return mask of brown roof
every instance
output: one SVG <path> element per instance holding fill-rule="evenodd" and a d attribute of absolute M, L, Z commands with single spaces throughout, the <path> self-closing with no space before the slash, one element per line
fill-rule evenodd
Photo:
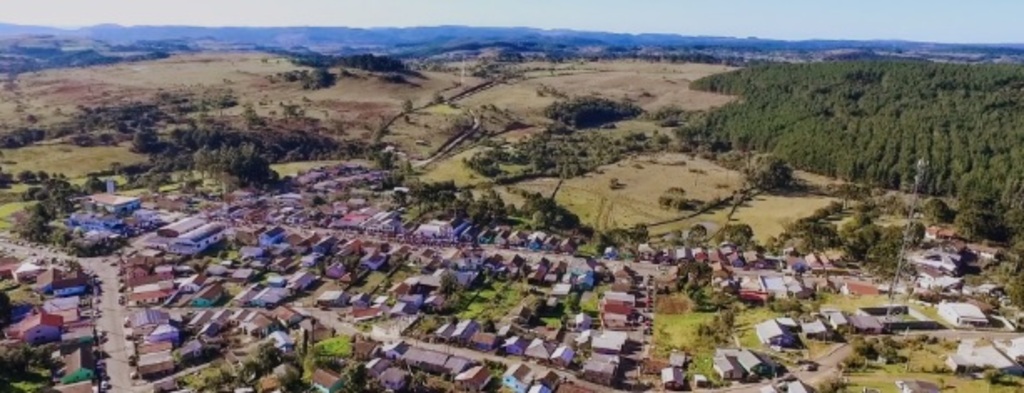
<path fill-rule="evenodd" d="M 95 362 L 91 348 L 87 347 L 80 347 L 63 356 L 64 370 L 66 370 L 66 374 L 72 373 L 80 369 L 87 369 L 91 370 L 95 369 Z"/>
<path fill-rule="evenodd" d="M 494 345 L 498 338 L 495 334 L 491 333 L 480 332 L 476 332 L 471 338 L 471 342 L 477 344 Z"/>
<path fill-rule="evenodd" d="M 341 378 L 341 376 L 335 373 L 328 370 L 318 368 L 313 374 L 312 378 L 312 382 L 318 385 L 325 387 L 330 387 L 335 385 Z"/>
<path fill-rule="evenodd" d="M 55 387 L 56 391 L 63 393 L 93 393 L 93 388 L 92 381 L 83 381 L 76 383 L 67 385 L 63 385 Z"/>
<path fill-rule="evenodd" d="M 172 276 L 165 274 L 154 274 L 150 275 L 136 277 L 130 277 L 127 281 L 128 287 L 133 287 L 156 283 L 173 280 Z"/>
<path fill-rule="evenodd" d="M 287 306 L 279 306 L 271 311 L 272 315 L 280 320 L 289 321 L 293 318 L 297 316 L 301 317 L 302 315 L 292 308 Z"/>
<path fill-rule="evenodd" d="M 631 315 L 633 311 L 633 308 L 627 305 L 617 304 L 613 303 L 609 303 L 604 305 L 602 311 L 606 314 Z"/>
<path fill-rule="evenodd" d="M 280 388 L 281 386 L 280 382 L 276 375 L 269 375 L 260 379 L 259 383 L 260 391 L 265 392 L 270 392 Z"/>
<path fill-rule="evenodd" d="M 129 301 L 139 301 L 159 299 L 169 297 L 172 291 L 164 290 L 157 290 L 153 291 L 138 293 L 133 293 L 129 295 Z"/>
<path fill-rule="evenodd" d="M 170 342 L 159 342 L 157 343 L 153 343 L 141 345 L 138 350 L 139 355 L 161 352 L 173 350 L 173 344 Z"/>
<path fill-rule="evenodd" d="M 367 358 L 371 357 L 374 351 L 378 346 L 375 342 L 369 341 L 358 341 L 353 344 L 353 355 L 360 358 Z"/>
<path fill-rule="evenodd" d="M 858 281 L 846 281 L 846 287 L 850 294 L 861 295 L 879 295 L 880 293 L 879 289 L 872 284 L 866 282 Z"/>
<path fill-rule="evenodd" d="M 480 386 L 487 382 L 491 375 L 488 369 L 481 365 L 482 366 L 477 366 L 460 374 L 456 378 L 456 380 L 473 386 Z"/>

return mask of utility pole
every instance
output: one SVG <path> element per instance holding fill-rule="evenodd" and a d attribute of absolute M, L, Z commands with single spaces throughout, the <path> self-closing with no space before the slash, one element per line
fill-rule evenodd
<path fill-rule="evenodd" d="M 911 245 L 911 235 L 921 186 L 924 180 L 927 169 L 927 161 L 921 159 L 917 161 L 915 168 L 916 171 L 911 202 L 908 210 L 907 221 L 905 225 L 902 244 L 897 257 L 897 265 L 890 285 L 888 298 L 889 304 L 886 309 L 886 322 L 891 321 L 891 317 L 902 312 L 894 309 L 896 289 L 900 282 L 901 276 L 904 273 L 906 256 L 908 250 Z"/>

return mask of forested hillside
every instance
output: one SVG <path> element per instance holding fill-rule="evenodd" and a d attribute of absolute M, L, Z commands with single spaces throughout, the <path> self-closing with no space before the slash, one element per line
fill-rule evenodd
<path fill-rule="evenodd" d="M 924 191 L 933 194 L 960 195 L 967 191 L 1001 201 L 1004 205 L 1018 205 L 1021 198 L 1020 179 L 1024 178 L 1024 67 L 1007 65 L 974 66 L 907 62 L 854 62 L 849 63 L 785 64 L 760 66 L 708 77 L 694 82 L 692 88 L 740 96 L 741 100 L 715 111 L 679 130 L 680 137 L 710 148 L 750 149 L 773 152 L 799 168 L 894 189 L 907 187 L 913 176 L 913 163 L 921 157 L 930 163 Z"/>

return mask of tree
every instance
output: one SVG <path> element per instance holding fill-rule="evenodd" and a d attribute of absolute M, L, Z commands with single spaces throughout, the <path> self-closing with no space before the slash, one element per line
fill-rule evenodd
<path fill-rule="evenodd" d="M 447 296 L 451 296 L 461 291 L 462 288 L 457 278 L 454 273 L 450 270 L 446 270 L 440 277 L 440 289 L 441 293 Z"/>
<path fill-rule="evenodd" d="M 573 314 L 578 314 L 581 310 L 581 301 L 579 293 L 575 292 L 571 292 L 568 296 L 565 302 L 565 307 Z"/>
<path fill-rule="evenodd" d="M 0 291 L 0 327 L 6 326 L 11 320 L 13 309 L 11 301 L 9 297 L 5 291 Z"/>
<path fill-rule="evenodd" d="M 16 231 L 20 237 L 32 242 L 43 243 L 50 238 L 49 225 L 53 218 L 42 203 L 38 203 L 29 208 L 28 217 L 17 226 Z"/>
<path fill-rule="evenodd" d="M 344 392 L 349 393 L 364 393 L 368 391 L 368 375 L 365 367 L 358 365 L 349 368 L 345 376 Z"/>
<path fill-rule="evenodd" d="M 408 99 L 407 99 L 403 101 L 402 105 L 402 109 L 403 113 L 410 113 L 414 110 L 414 105 L 412 101 Z"/>
<path fill-rule="evenodd" d="M 18 181 L 25 183 L 35 183 L 37 179 L 36 173 L 28 170 L 23 170 L 18 173 L 17 176 Z"/>
<path fill-rule="evenodd" d="M 759 156 L 753 166 L 747 169 L 746 174 L 748 183 L 753 187 L 767 191 L 790 188 L 794 185 L 795 181 L 792 168 L 784 161 L 776 156 Z"/>
<path fill-rule="evenodd" d="M 247 103 L 244 107 L 244 110 L 242 115 L 248 128 L 257 128 L 265 125 L 265 121 L 259 116 L 254 107 L 251 103 Z"/>
<path fill-rule="evenodd" d="M 931 223 L 951 223 L 955 218 L 956 214 L 942 199 L 936 198 L 931 198 L 924 205 L 923 210 L 926 220 Z"/>
<path fill-rule="evenodd" d="M 686 234 L 687 244 L 692 247 L 701 245 L 707 238 L 708 233 L 707 229 L 704 225 L 700 224 L 694 224 Z"/>
<path fill-rule="evenodd" d="M 741 246 L 749 246 L 754 244 L 754 233 L 751 227 L 746 224 L 727 224 L 716 234 L 715 239 L 718 242 L 729 242 Z"/>

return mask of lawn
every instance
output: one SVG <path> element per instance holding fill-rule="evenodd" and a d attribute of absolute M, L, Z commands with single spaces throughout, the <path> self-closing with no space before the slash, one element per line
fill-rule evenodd
<path fill-rule="evenodd" d="M 600 300 L 604 293 L 608 290 L 610 286 L 606 284 L 597 286 L 593 291 L 584 294 L 581 298 L 580 307 L 581 311 L 596 318 L 599 313 Z"/>
<path fill-rule="evenodd" d="M 899 380 L 919 380 L 944 385 L 943 392 L 974 392 L 997 393 L 1010 393 L 1021 392 L 1022 387 L 1020 379 L 1013 380 L 1015 384 L 989 386 L 987 381 L 949 375 L 944 375 L 925 373 L 878 374 L 847 373 L 846 376 L 850 383 L 847 391 L 854 392 L 861 392 L 863 388 L 877 389 L 882 393 L 901 393 L 894 383 Z"/>
<path fill-rule="evenodd" d="M 386 274 L 381 272 L 371 272 L 365 279 L 361 284 L 351 289 L 355 293 L 371 293 L 376 290 L 379 285 L 387 278 Z"/>
<path fill-rule="evenodd" d="M 344 358 L 349 356 L 352 351 L 352 345 L 351 338 L 347 336 L 337 336 L 316 344 L 315 348 L 318 355 L 332 357 Z"/>
<path fill-rule="evenodd" d="M 783 232 L 785 224 L 793 222 L 796 218 L 809 216 L 816 210 L 827 206 L 837 199 L 818 195 L 789 195 L 785 196 L 767 195 L 760 195 L 738 208 L 732 217 L 732 221 L 750 225 L 757 240 L 763 242 L 771 237 L 775 237 Z"/>
<path fill-rule="evenodd" d="M 140 154 L 132 153 L 127 146 L 114 146 L 82 147 L 67 145 L 37 145 L 14 149 L 3 149 L 2 163 L 4 171 L 10 173 L 17 173 L 24 170 L 35 171 L 45 171 L 51 173 L 61 173 L 70 178 L 79 178 L 93 172 L 109 170 L 112 164 L 130 165 L 145 162 L 147 157 Z"/>
<path fill-rule="evenodd" d="M 740 346 L 756 350 L 763 348 L 754 328 L 756 325 L 767 320 L 777 318 L 783 316 L 765 307 L 748 307 L 737 313 L 734 328 L 734 335 L 738 338 Z"/>
<path fill-rule="evenodd" d="M 499 320 L 509 314 L 524 298 L 523 288 L 521 284 L 509 282 L 500 282 L 487 284 L 476 292 L 466 294 L 466 299 L 463 303 L 462 311 L 458 313 L 459 319 Z"/>
<path fill-rule="evenodd" d="M 674 350 L 680 350 L 693 353 L 707 352 L 715 347 L 713 343 L 701 340 L 697 333 L 699 325 L 709 322 L 714 318 L 715 313 L 692 312 L 683 314 L 673 315 L 657 314 L 654 319 L 654 338 L 656 354 L 662 357 L 666 357 Z"/>

